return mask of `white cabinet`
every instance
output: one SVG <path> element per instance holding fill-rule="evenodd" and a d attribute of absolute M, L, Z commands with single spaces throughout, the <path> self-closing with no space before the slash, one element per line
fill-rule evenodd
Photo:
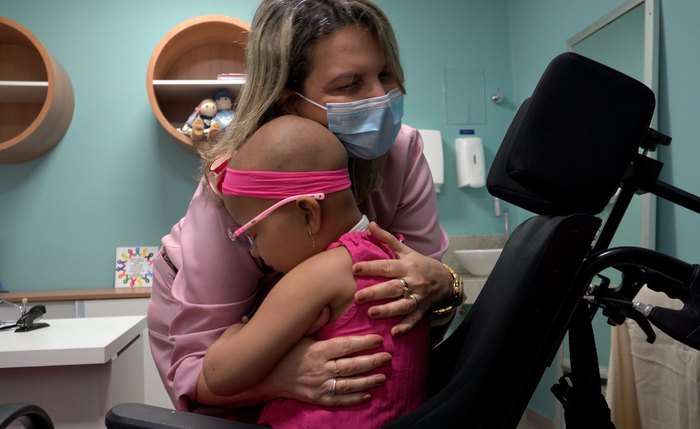
<path fill-rule="evenodd" d="M 94 300 L 76 301 L 76 307 L 78 311 L 82 311 L 82 317 L 96 317 L 119 316 L 146 315 L 149 298 L 134 298 L 132 299 L 110 299 Z M 144 379 L 144 384 L 145 392 L 144 403 L 168 408 L 172 408 L 173 405 L 164 387 L 153 361 L 148 339 L 148 330 L 144 329 L 142 335 L 144 339 L 143 355 Z"/>
<path fill-rule="evenodd" d="M 115 291 L 107 289 L 100 290 L 50 291 L 12 292 L 8 294 L 0 294 L 0 298 L 17 302 L 25 295 L 29 297 L 28 307 L 41 304 L 46 307 L 45 319 L 60 319 L 94 317 L 131 316 L 146 316 L 149 299 L 147 293 L 139 293 L 139 297 L 104 299 L 104 296 L 114 296 Z M 153 361 L 149 345 L 147 329 L 144 328 L 142 333 L 143 343 L 143 359 L 144 403 L 169 408 L 173 407 L 172 403 L 164 388 Z M 16 320 L 19 314 L 17 309 L 8 305 L 0 305 L 0 320 Z M 80 299 L 83 293 L 91 298 Z"/>
<path fill-rule="evenodd" d="M 103 426 L 106 412 L 115 405 L 126 402 L 140 402 L 144 401 L 143 358 L 143 338 L 141 334 L 145 327 L 145 318 L 141 316 L 124 316 L 120 317 L 48 319 L 49 326 L 27 332 L 18 332 L 6 330 L 0 332 L 0 379 L 3 383 L 0 392 L 0 403 L 25 402 L 40 405 L 49 415 L 57 429 L 91 429 Z"/>

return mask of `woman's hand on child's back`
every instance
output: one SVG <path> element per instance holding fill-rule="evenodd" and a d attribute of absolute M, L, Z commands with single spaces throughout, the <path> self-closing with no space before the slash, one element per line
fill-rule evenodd
<path fill-rule="evenodd" d="M 401 242 L 392 234 L 379 227 L 375 222 L 370 222 L 370 231 L 372 235 L 390 246 L 397 258 L 356 263 L 353 267 L 353 274 L 361 276 L 379 276 L 391 279 L 359 291 L 355 295 L 356 302 L 361 303 L 393 298 L 399 298 L 386 303 L 370 307 L 368 313 L 371 318 L 381 318 L 405 315 L 404 319 L 392 328 L 392 335 L 396 336 L 408 333 L 429 310 L 449 300 L 452 289 L 453 278 L 440 261 L 420 254 Z"/>
<path fill-rule="evenodd" d="M 384 352 L 348 357 L 343 357 L 349 355 L 378 347 L 384 341 L 380 335 L 367 335 L 363 336 L 338 337 L 316 342 L 310 337 L 303 338 L 288 352 L 263 382 L 269 392 L 276 392 L 277 396 L 296 399 L 313 404 L 328 406 L 350 406 L 371 400 L 371 389 L 383 385 L 387 378 L 382 374 L 366 374 L 367 372 L 389 364 L 391 360 L 391 354 Z M 336 379 L 334 396 L 328 393 Z"/>

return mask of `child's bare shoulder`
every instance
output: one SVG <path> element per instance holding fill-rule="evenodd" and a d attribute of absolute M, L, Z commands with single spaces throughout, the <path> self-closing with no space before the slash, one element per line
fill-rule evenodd
<path fill-rule="evenodd" d="M 308 259 L 297 267 L 301 267 L 304 266 L 304 269 L 312 270 L 319 274 L 332 274 L 336 276 L 347 274 L 352 276 L 352 259 L 349 252 L 345 247 L 340 246 L 335 248 L 321 252 Z"/>

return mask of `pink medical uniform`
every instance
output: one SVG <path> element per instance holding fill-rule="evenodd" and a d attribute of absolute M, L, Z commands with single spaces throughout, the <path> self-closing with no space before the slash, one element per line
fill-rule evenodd
<path fill-rule="evenodd" d="M 225 230 L 234 223 L 224 208 L 219 206 L 204 188 L 206 184 L 200 182 L 185 215 L 162 240 L 161 252 L 154 262 L 154 280 L 148 311 L 148 325 L 151 348 L 156 366 L 176 409 L 234 418 L 233 411 L 227 408 L 200 406 L 196 397 L 198 379 L 206 350 L 227 328 L 241 319 L 255 303 L 256 292 L 271 287 L 280 274 L 264 272 L 256 261 L 244 250 L 230 242 Z M 406 244 L 421 254 L 440 259 L 448 247 L 448 238 L 438 222 L 437 202 L 430 170 L 423 154 L 423 141 L 416 129 L 403 125 L 387 157 L 381 190 L 374 192 L 359 209 L 389 232 L 403 234 Z"/>
<path fill-rule="evenodd" d="M 265 404 L 259 422 L 277 429 L 327 428 L 342 429 L 364 429 L 381 428 L 421 404 L 425 398 L 425 391 L 430 344 L 429 321 L 426 317 L 407 335 L 392 338 L 389 330 L 403 318 L 370 319 L 366 313 L 371 304 L 352 304 L 342 316 L 322 327 L 314 336 L 318 341 L 340 336 L 359 335 L 374 333 L 382 335 L 384 339 L 381 349 L 392 354 L 392 363 L 373 372 L 386 374 L 386 383 L 382 386 L 371 390 L 372 399 L 362 404 L 348 407 L 322 407 L 291 399 L 276 399 Z M 372 237 L 368 232 L 347 233 L 328 248 L 343 246 L 350 252 L 353 263 L 381 259 L 390 259 L 394 257 L 388 246 Z M 384 278 L 372 277 L 357 277 L 357 290 L 382 282 Z"/>

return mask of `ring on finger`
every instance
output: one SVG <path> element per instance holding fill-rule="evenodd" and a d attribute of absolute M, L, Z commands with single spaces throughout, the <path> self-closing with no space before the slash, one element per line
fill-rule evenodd
<path fill-rule="evenodd" d="M 329 388 L 328 392 L 327 392 L 329 396 L 335 396 L 336 392 L 337 377 L 332 379 L 332 384 L 331 388 Z"/>
<path fill-rule="evenodd" d="M 411 289 L 408 286 L 408 284 L 406 280 L 402 278 L 399 279 L 404 289 L 403 292 L 403 297 L 406 299 L 408 299 L 412 293 Z"/>
<path fill-rule="evenodd" d="M 416 305 L 416 310 L 419 306 L 417 297 L 413 294 L 410 294 L 409 298 L 411 298 L 415 301 Z"/>

